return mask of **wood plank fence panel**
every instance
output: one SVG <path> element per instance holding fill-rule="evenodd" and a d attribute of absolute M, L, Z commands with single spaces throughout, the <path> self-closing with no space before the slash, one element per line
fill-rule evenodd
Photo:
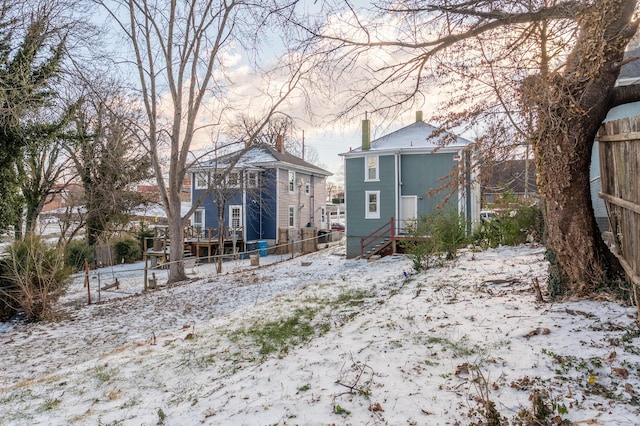
<path fill-rule="evenodd" d="M 603 124 L 598 134 L 602 188 L 601 198 L 605 201 L 613 235 L 616 243 L 616 254 L 619 258 L 628 276 L 636 285 L 640 285 L 640 116 L 610 121 Z"/>

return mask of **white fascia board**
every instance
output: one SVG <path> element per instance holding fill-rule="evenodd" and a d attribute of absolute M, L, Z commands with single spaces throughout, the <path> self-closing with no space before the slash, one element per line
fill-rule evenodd
<path fill-rule="evenodd" d="M 448 146 L 436 148 L 411 148 L 389 149 L 373 149 L 365 151 L 350 152 L 339 154 L 345 158 L 359 158 L 374 155 L 394 155 L 401 154 L 403 155 L 420 154 L 455 153 L 461 152 L 467 146 L 453 145 L 452 146 Z"/>

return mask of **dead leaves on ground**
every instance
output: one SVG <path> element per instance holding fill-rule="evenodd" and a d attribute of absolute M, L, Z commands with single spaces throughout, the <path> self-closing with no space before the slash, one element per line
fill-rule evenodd
<path fill-rule="evenodd" d="M 547 335 L 551 332 L 549 328 L 543 328 L 539 327 L 529 332 L 524 335 L 525 338 L 528 339 L 536 335 Z"/>

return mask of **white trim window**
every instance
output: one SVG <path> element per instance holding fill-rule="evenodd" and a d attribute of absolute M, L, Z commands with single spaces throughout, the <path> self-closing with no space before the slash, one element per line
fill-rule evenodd
<path fill-rule="evenodd" d="M 379 156 L 366 156 L 364 160 L 365 160 L 365 176 L 364 181 L 379 181 Z"/>
<path fill-rule="evenodd" d="M 193 228 L 197 230 L 197 232 L 199 232 L 205 228 L 205 213 L 204 209 L 198 209 L 193 212 L 192 218 L 191 216 L 191 221 Z"/>
<path fill-rule="evenodd" d="M 288 174 L 288 190 L 290 193 L 294 193 L 295 191 L 295 171 L 289 171 Z"/>
<path fill-rule="evenodd" d="M 258 186 L 258 172 L 252 171 L 248 171 L 250 172 L 246 172 L 247 178 L 247 187 L 250 188 L 257 188 Z"/>
<path fill-rule="evenodd" d="M 288 208 L 288 226 L 291 227 L 295 227 L 296 214 L 296 210 L 295 206 L 291 205 L 289 205 Z"/>
<path fill-rule="evenodd" d="M 229 218 L 230 228 L 235 229 L 239 228 L 243 226 L 242 215 L 242 205 L 229 205 Z"/>
<path fill-rule="evenodd" d="M 240 173 L 235 171 L 234 172 L 230 172 L 227 176 L 227 187 L 232 188 L 234 188 L 239 187 L 239 183 Z"/>
<path fill-rule="evenodd" d="M 209 176 L 209 172 L 200 171 L 194 173 L 194 188 L 197 189 L 207 189 L 209 184 L 208 180 Z"/>
<path fill-rule="evenodd" d="M 365 219 L 380 219 L 380 191 L 365 191 Z"/>

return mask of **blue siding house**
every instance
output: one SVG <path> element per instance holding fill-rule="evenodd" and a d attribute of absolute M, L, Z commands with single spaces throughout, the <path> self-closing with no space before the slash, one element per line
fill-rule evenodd
<path fill-rule="evenodd" d="M 469 167 L 471 142 L 463 138 L 445 132 L 437 136 L 431 137 L 438 129 L 424 122 L 420 110 L 416 115 L 416 122 L 370 142 L 370 120 L 363 120 L 362 147 L 340 154 L 344 159 L 346 219 L 346 253 L 349 258 L 366 254 L 361 249 L 361 243 L 368 244 L 366 238 L 376 231 L 392 223 L 393 234 L 401 235 L 408 222 L 413 222 L 418 217 L 432 212 L 444 202 L 464 215 L 470 225 L 479 220 L 480 206 L 480 193 L 479 186 Z M 454 191 L 437 191 L 448 183 L 453 183 Z"/>
<path fill-rule="evenodd" d="M 276 147 L 265 144 L 260 144 L 214 159 L 194 165 L 189 170 L 192 175 L 192 201 L 200 205 L 191 218 L 191 226 L 205 238 L 212 238 L 222 229 L 231 230 L 239 241 L 245 242 L 261 240 L 267 241 L 270 247 L 278 242 L 280 229 L 287 229 L 290 236 L 303 227 L 314 227 L 318 229 L 329 229 L 326 208 L 326 179 L 331 173 L 285 151 L 283 139 L 279 138 Z M 220 202 L 225 210 L 223 226 L 218 223 L 218 210 Z"/>

